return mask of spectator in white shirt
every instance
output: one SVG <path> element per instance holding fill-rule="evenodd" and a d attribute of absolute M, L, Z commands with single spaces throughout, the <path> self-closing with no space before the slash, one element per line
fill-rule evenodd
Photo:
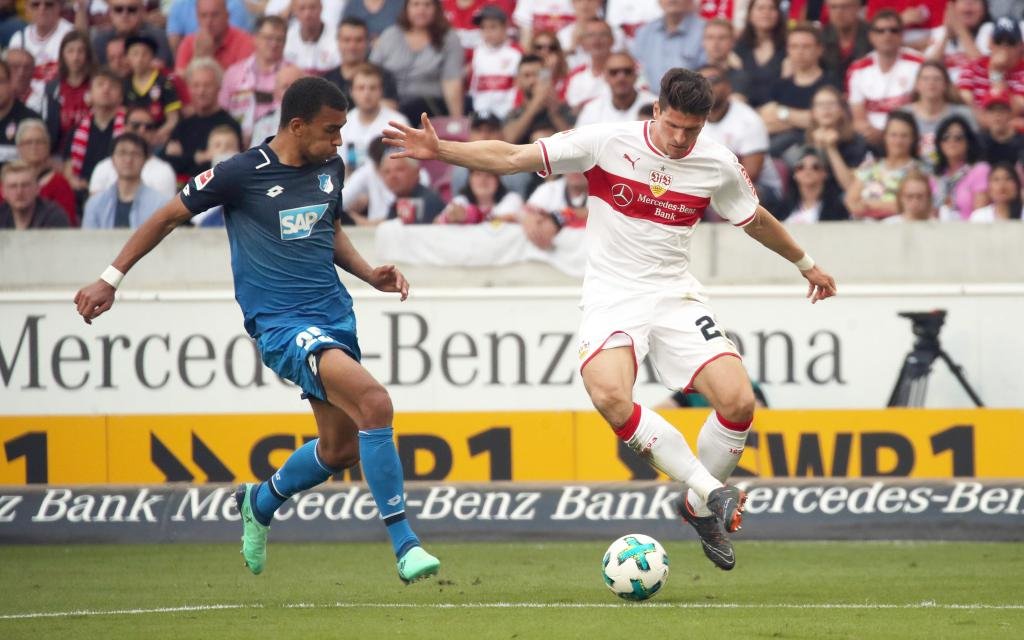
<path fill-rule="evenodd" d="M 495 5 L 486 5 L 472 20 L 480 29 L 482 41 L 473 51 L 469 94 L 473 101 L 473 109 L 474 113 L 492 115 L 504 119 L 514 106 L 517 92 L 516 87 L 516 75 L 522 53 L 509 42 L 507 33 L 508 27 L 508 18 L 504 11 Z"/>
<path fill-rule="evenodd" d="M 911 102 L 914 85 L 918 71 L 924 59 L 918 52 L 902 46 L 903 23 L 899 15 L 891 10 L 885 9 L 878 12 L 871 21 L 869 37 L 874 51 L 852 64 L 848 72 L 848 92 L 855 130 L 866 138 L 870 145 L 881 146 L 882 134 L 889 113 Z"/>
<path fill-rule="evenodd" d="M 295 0 L 293 5 L 295 21 L 289 26 L 284 53 L 285 61 L 311 73 L 321 74 L 336 67 L 341 63 L 336 40 L 335 28 L 325 24 L 321 18 L 322 12 L 321 0 Z"/>
<path fill-rule="evenodd" d="M 142 167 L 141 178 L 143 184 L 159 193 L 168 200 L 174 197 L 177 191 L 176 174 L 169 163 L 150 153 Z M 148 107 L 138 106 L 129 109 L 125 116 L 125 131 L 137 134 L 143 138 L 150 147 L 147 151 L 152 150 L 157 128 L 155 121 Z M 96 165 L 89 180 L 89 194 L 93 195 L 108 188 L 117 182 L 118 175 L 111 158 L 107 157 Z"/>
<path fill-rule="evenodd" d="M 584 26 L 583 37 L 583 46 L 589 57 L 587 63 L 572 72 L 568 78 L 565 99 L 569 106 L 577 113 L 585 103 L 598 97 L 608 90 L 603 76 L 614 42 L 611 27 L 603 20 L 593 19 Z"/>
<path fill-rule="evenodd" d="M 638 119 L 639 108 L 657 101 L 657 97 L 645 90 L 639 92 L 635 86 L 637 79 L 637 64 L 629 53 L 615 53 L 610 56 L 605 69 L 605 80 L 609 87 L 609 91 L 584 105 L 576 121 L 576 126 L 591 124 L 629 121 Z"/>
<path fill-rule="evenodd" d="M 754 185 L 761 203 L 770 211 L 777 211 L 781 209 L 782 186 L 781 177 L 769 155 L 769 137 L 765 123 L 753 108 L 741 101 L 731 99 L 731 87 L 725 69 L 710 65 L 704 65 L 699 72 L 711 83 L 714 96 L 714 103 L 702 133 L 723 144 L 735 154 Z"/>
<path fill-rule="evenodd" d="M 575 22 L 558 30 L 557 36 L 571 68 L 586 64 L 590 58 L 583 46 L 584 29 L 586 24 L 594 19 L 601 19 L 603 0 L 572 0 L 572 5 L 575 16 Z M 625 38 L 621 29 L 608 23 L 612 30 L 613 38 L 612 51 L 622 51 L 625 46 Z"/>
<path fill-rule="evenodd" d="M 369 144 L 375 139 L 379 139 L 390 120 L 408 124 L 406 117 L 401 113 L 382 104 L 383 90 L 383 76 L 380 69 L 373 64 L 365 63 L 356 70 L 352 80 L 352 98 L 355 106 L 349 111 L 347 120 L 341 131 L 342 145 L 338 150 L 346 165 L 347 172 L 351 173 L 366 161 Z"/>
<path fill-rule="evenodd" d="M 73 30 L 73 24 L 61 17 L 62 0 L 28 0 L 25 4 L 29 11 L 30 24 L 12 36 L 8 48 L 13 49 L 25 49 L 34 57 L 35 66 L 32 87 L 32 96 L 42 96 L 47 82 L 57 77 L 61 41 L 66 34 Z"/>

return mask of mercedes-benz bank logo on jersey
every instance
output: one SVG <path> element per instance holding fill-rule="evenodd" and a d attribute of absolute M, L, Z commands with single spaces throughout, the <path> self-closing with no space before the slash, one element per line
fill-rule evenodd
<path fill-rule="evenodd" d="M 621 207 L 626 207 L 633 203 L 634 195 L 631 187 L 622 183 L 618 183 L 612 186 L 611 195 L 614 202 Z"/>
<path fill-rule="evenodd" d="M 314 226 L 323 216 L 329 204 L 310 205 L 279 211 L 280 227 L 280 232 L 282 240 L 290 240 L 308 238 Z"/>

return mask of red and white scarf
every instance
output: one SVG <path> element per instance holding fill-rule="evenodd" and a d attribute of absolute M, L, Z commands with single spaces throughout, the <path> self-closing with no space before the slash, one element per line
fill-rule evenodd
<path fill-rule="evenodd" d="M 73 175 L 80 178 L 83 166 L 92 125 L 92 114 L 83 117 L 73 134 L 70 153 Z M 113 138 L 117 138 L 124 131 L 125 121 L 125 112 L 120 108 L 116 113 L 113 122 Z"/>

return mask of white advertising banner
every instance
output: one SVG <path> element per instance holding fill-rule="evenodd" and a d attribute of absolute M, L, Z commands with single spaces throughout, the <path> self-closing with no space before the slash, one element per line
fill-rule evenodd
<path fill-rule="evenodd" d="M 260 365 L 253 343 L 242 331 L 241 314 L 229 292 L 126 293 L 108 313 L 89 326 L 76 315 L 70 295 L 0 293 L 0 415 L 231 413 L 305 412 L 298 390 Z M 884 408 L 904 359 L 915 343 L 910 321 L 897 316 L 897 312 L 945 309 L 949 313 L 939 339 L 988 407 L 1024 406 L 1021 365 L 1024 360 L 1024 287 L 909 286 L 905 287 L 849 287 L 837 298 L 811 306 L 799 287 L 724 287 L 710 290 L 718 324 L 734 338 L 750 373 L 775 408 Z M 579 377 L 575 330 L 578 322 L 577 291 L 572 289 L 418 290 L 404 303 L 383 294 L 355 294 L 359 335 L 366 367 L 391 390 L 397 411 L 577 410 L 590 408 Z M 972 403 L 941 359 L 936 361 L 928 386 L 925 407 L 966 407 Z M 648 368 L 641 367 L 636 391 L 641 402 L 654 403 L 670 395 Z"/>

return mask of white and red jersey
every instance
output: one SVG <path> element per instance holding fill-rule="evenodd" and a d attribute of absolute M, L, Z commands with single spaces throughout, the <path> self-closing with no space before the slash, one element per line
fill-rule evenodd
<path fill-rule="evenodd" d="M 557 33 L 561 28 L 575 22 L 575 15 L 572 4 L 572 0 L 518 0 L 513 16 L 513 21 L 518 27 L 529 29 L 532 34 L 542 31 L 549 31 Z"/>
<path fill-rule="evenodd" d="M 736 226 L 743 226 L 753 220 L 759 202 L 750 181 L 735 155 L 722 145 L 702 135 L 685 157 L 672 160 L 656 149 L 650 136 L 653 121 L 628 122 L 585 126 L 538 140 L 545 166 L 542 175 L 581 172 L 587 176 L 589 193 L 587 229 L 588 257 L 583 287 L 583 305 L 601 305 L 647 293 L 684 296 L 701 296 L 700 285 L 688 270 L 690 237 L 709 204 Z"/>
<path fill-rule="evenodd" d="M 516 81 L 517 70 L 522 54 L 518 48 L 507 42 L 498 47 L 492 47 L 486 44 L 481 44 L 474 50 L 471 67 L 471 79 L 469 87 L 469 93 L 473 100 L 474 112 L 492 114 L 503 120 L 514 106 L 517 94 Z"/>
<path fill-rule="evenodd" d="M 873 51 L 866 56 L 852 63 L 847 73 L 847 88 L 850 105 L 863 104 L 866 109 L 869 122 L 876 129 L 883 130 L 888 113 L 911 102 L 911 95 L 918 71 L 924 60 L 923 56 L 915 50 L 903 47 L 900 51 L 893 67 L 887 72 L 883 72 L 879 64 L 878 53 Z"/>
<path fill-rule="evenodd" d="M 645 24 L 653 20 L 660 19 L 663 15 L 663 11 L 660 6 L 659 0 L 607 0 L 605 18 L 609 24 L 622 30 L 626 38 L 626 45 L 631 44 L 636 31 Z"/>
<path fill-rule="evenodd" d="M 283 56 L 286 62 L 312 74 L 318 75 L 336 68 L 340 65 L 340 57 L 336 37 L 336 31 L 324 25 L 319 38 L 314 41 L 306 41 L 302 39 L 300 25 L 294 21 L 288 28 Z"/>
<path fill-rule="evenodd" d="M 66 34 L 75 28 L 70 22 L 61 18 L 52 32 L 45 38 L 39 36 L 36 26 L 31 24 L 18 31 L 11 37 L 9 49 L 25 49 L 33 56 L 35 65 L 31 85 L 31 94 L 28 101 L 34 104 L 41 103 L 46 83 L 57 77 L 60 43 Z"/>
<path fill-rule="evenodd" d="M 611 90 L 584 105 L 576 120 L 576 126 L 581 127 L 585 125 L 593 124 L 632 121 L 638 119 L 640 109 L 646 105 L 650 105 L 656 102 L 658 97 L 645 90 L 639 90 L 633 102 L 623 110 L 618 109 L 613 102 Z"/>
<path fill-rule="evenodd" d="M 601 96 L 610 91 L 603 73 L 595 73 L 591 65 L 587 63 L 572 70 L 566 80 L 565 102 L 574 110 L 578 110 L 586 103 Z"/>
<path fill-rule="evenodd" d="M 482 41 L 479 28 L 473 22 L 474 17 L 485 5 L 494 5 L 500 8 L 511 18 L 515 4 L 515 0 L 471 0 L 464 6 L 460 6 L 459 0 L 442 0 L 442 6 L 451 28 L 455 30 L 464 49 L 468 52 L 480 45 Z"/>

